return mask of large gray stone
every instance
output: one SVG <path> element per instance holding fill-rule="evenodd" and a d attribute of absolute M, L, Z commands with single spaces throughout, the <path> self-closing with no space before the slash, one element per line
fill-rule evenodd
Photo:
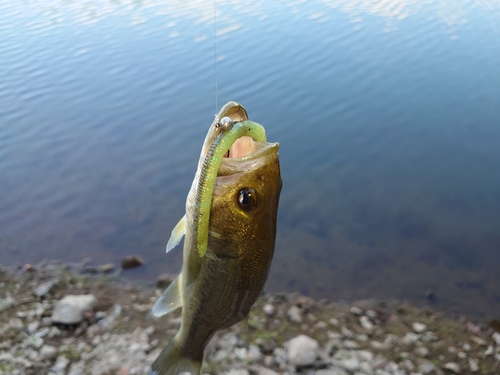
<path fill-rule="evenodd" d="M 305 335 L 300 335 L 288 341 L 287 351 L 287 355 L 288 361 L 291 365 L 298 366 L 304 366 L 311 365 L 315 361 L 318 354 L 319 349 L 319 345 L 317 341 Z"/>
<path fill-rule="evenodd" d="M 83 321 L 84 317 L 84 312 L 92 309 L 97 303 L 96 297 L 92 295 L 67 295 L 59 301 L 57 303 L 52 314 L 52 319 L 54 323 L 69 324 L 77 324 Z"/>

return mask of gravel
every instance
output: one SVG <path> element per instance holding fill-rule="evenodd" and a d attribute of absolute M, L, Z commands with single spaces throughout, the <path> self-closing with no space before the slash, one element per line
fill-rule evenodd
<path fill-rule="evenodd" d="M 216 334 L 207 347 L 201 375 L 421 375 L 500 374 L 500 334 L 487 325 L 461 317 L 457 321 L 427 307 L 416 308 L 397 301 L 387 302 L 372 300 L 343 303 L 316 302 L 309 298 L 295 294 L 278 294 L 261 296 L 247 320 Z M 162 349 L 181 325 L 179 311 L 155 320 L 149 310 L 163 290 L 156 288 L 156 282 L 148 285 L 127 284 L 119 277 L 120 267 L 91 267 L 87 262 L 83 265 L 63 265 L 47 263 L 15 270 L 0 268 L 0 375 L 123 375 L 144 374 Z M 88 273 L 89 266 L 102 273 Z"/>

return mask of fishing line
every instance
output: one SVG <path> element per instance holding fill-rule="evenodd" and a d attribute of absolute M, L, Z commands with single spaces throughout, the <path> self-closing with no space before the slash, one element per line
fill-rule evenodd
<path fill-rule="evenodd" d="M 214 66 L 215 88 L 215 116 L 217 116 L 218 110 L 218 97 L 217 76 L 217 33 L 216 24 L 217 20 L 216 15 L 216 0 L 214 0 L 213 3 L 214 25 Z"/>

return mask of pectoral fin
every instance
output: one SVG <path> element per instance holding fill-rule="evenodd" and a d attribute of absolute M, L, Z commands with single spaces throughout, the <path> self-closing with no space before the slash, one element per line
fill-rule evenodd
<path fill-rule="evenodd" d="M 168 242 L 166 247 L 166 251 L 167 253 L 176 246 L 177 246 L 185 234 L 187 221 L 186 220 L 186 216 L 184 215 L 180 220 L 172 231 L 171 236 Z"/>
<path fill-rule="evenodd" d="M 182 306 L 183 305 L 182 298 L 182 272 L 175 279 L 167 288 L 152 308 L 152 312 L 153 316 L 158 317 L 162 316 Z"/>

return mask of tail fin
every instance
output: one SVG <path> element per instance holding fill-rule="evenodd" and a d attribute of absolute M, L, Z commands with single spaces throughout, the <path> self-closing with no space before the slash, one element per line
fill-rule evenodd
<path fill-rule="evenodd" d="M 162 351 L 155 361 L 153 363 L 147 375 L 177 375 L 181 373 L 187 372 L 193 375 L 198 375 L 201 367 L 201 361 L 194 361 L 184 356 L 181 348 L 174 337 L 166 347 Z"/>

